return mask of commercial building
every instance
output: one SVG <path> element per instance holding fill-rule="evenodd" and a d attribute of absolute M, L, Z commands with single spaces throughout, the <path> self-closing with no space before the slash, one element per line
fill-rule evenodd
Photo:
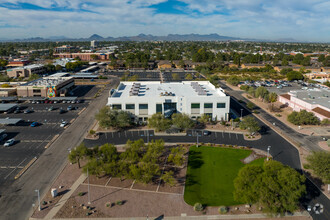
<path fill-rule="evenodd" d="M 63 58 L 79 58 L 83 61 L 101 60 L 109 60 L 109 58 L 112 53 L 56 53 L 55 52 L 54 57 Z"/>
<path fill-rule="evenodd" d="M 26 66 L 20 67 L 19 67 L 11 69 L 7 69 L 7 75 L 10 77 L 28 77 L 32 75 L 32 74 L 36 74 L 41 75 L 46 73 L 47 72 L 47 68 L 44 65 L 40 64 L 34 64 Z"/>
<path fill-rule="evenodd" d="M 169 83 L 153 82 L 125 82 L 120 84 L 117 89 L 108 99 L 108 105 L 113 109 L 120 109 L 131 112 L 135 116 L 137 121 L 146 121 L 148 117 L 156 113 L 161 113 L 168 117 L 174 112 L 185 113 L 191 116 L 191 118 L 196 118 L 200 117 L 204 114 L 209 115 L 214 120 L 228 120 L 229 118 L 230 97 L 226 95 L 221 88 L 215 88 L 214 85 L 207 81 L 199 81 L 173 82 Z"/>
<path fill-rule="evenodd" d="M 27 60 L 16 60 L 14 61 L 10 61 L 7 66 L 8 67 L 22 67 L 27 65 L 31 62 Z"/>
<path fill-rule="evenodd" d="M 66 77 L 48 76 L 50 77 L 45 77 L 29 82 L 18 87 L 17 88 L 17 96 L 20 97 L 45 97 L 50 98 L 58 96 L 65 96 L 74 86 L 74 81 L 73 77 Z"/>
<path fill-rule="evenodd" d="M 55 50 L 55 53 L 57 53 L 70 52 L 76 49 L 75 47 L 68 45 L 63 45 L 59 47 L 57 47 L 53 50 Z"/>
<path fill-rule="evenodd" d="M 278 98 L 279 102 L 286 104 L 290 107 L 295 111 L 305 110 L 309 112 L 312 112 L 321 120 L 330 118 L 330 91 L 325 89 L 314 89 L 312 90 L 300 90 L 290 91 L 289 93 L 280 95 Z"/>

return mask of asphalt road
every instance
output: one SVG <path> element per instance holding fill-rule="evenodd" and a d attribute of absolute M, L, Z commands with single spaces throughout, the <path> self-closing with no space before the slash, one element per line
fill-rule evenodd
<path fill-rule="evenodd" d="M 64 167 L 67 161 L 68 149 L 76 146 L 82 142 L 85 133 L 86 134 L 94 122 L 94 116 L 97 111 L 106 104 L 110 88 L 119 81 L 115 79 L 104 91 L 101 96 L 95 99 L 92 99 L 90 104 L 84 112 L 66 129 L 62 133 L 58 139 L 47 149 L 40 156 L 37 160 L 20 178 L 16 180 L 2 191 L 1 190 L 0 207 L 0 219 L 13 220 L 22 220 L 27 219 L 31 216 L 33 209 L 31 204 L 37 204 L 37 195 L 34 189 L 39 189 L 42 198 L 47 192 L 51 185 Z"/>
<path fill-rule="evenodd" d="M 321 140 L 321 137 L 312 137 L 298 133 L 280 121 L 276 118 L 270 115 L 262 109 L 258 109 L 260 116 L 266 120 L 279 128 L 285 134 L 296 142 L 301 144 L 301 146 L 309 150 L 314 151 L 320 151 L 322 150 L 316 143 Z M 330 219 L 330 202 L 328 198 L 308 179 L 306 181 L 307 191 L 308 193 L 302 202 L 305 208 L 308 204 L 313 207 L 317 204 L 323 204 L 323 213 L 318 214 L 314 211 L 311 212 L 313 219 L 318 220 Z M 241 105 L 237 100 L 244 100 L 246 104 L 249 101 L 241 95 L 242 91 L 235 91 L 228 87 L 224 83 L 220 82 L 220 86 L 231 96 L 231 108 L 234 108 L 238 113 L 243 108 L 243 116 L 251 114 L 244 105 Z M 259 120 L 259 124 L 263 127 L 267 127 L 267 126 Z M 288 144 L 293 148 L 293 146 L 283 139 L 282 140 Z M 302 172 L 301 167 L 298 171 Z M 275 144 L 281 144 L 276 141 Z M 292 159 L 297 160 L 294 156 Z"/>

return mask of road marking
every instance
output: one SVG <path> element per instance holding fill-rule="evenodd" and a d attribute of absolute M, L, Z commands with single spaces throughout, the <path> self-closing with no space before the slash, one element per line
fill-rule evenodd
<path fill-rule="evenodd" d="M 231 137 L 230 133 L 228 133 L 229 135 L 230 140 L 231 138 Z"/>
<path fill-rule="evenodd" d="M 112 136 L 113 139 L 114 137 L 114 132 L 111 132 Z"/>
<path fill-rule="evenodd" d="M 217 139 L 217 132 L 215 132 L 215 136 Z"/>
<path fill-rule="evenodd" d="M 120 139 L 120 132 L 118 132 L 118 135 Z"/>
<path fill-rule="evenodd" d="M 237 133 L 235 133 L 236 135 L 236 139 L 238 139 L 238 137 Z"/>
<path fill-rule="evenodd" d="M 222 138 L 224 138 L 224 132 L 222 130 Z"/>
<path fill-rule="evenodd" d="M 106 139 L 108 139 L 107 134 L 107 132 L 105 132 Z"/>
<path fill-rule="evenodd" d="M 6 179 L 19 167 L 19 166 L 28 158 L 25 158 L 22 162 L 15 167 L 6 177 L 3 178 Z"/>
<path fill-rule="evenodd" d="M 125 130 L 125 137 L 127 137 L 127 134 Z"/>

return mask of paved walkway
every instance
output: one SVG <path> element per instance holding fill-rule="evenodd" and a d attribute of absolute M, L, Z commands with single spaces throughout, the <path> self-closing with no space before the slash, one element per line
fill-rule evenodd
<path fill-rule="evenodd" d="M 85 174 L 81 174 L 81 175 L 70 188 L 68 192 L 65 194 L 63 196 L 56 205 L 56 206 L 51 209 L 44 219 L 53 219 L 54 217 L 57 213 L 71 196 L 79 186 L 83 183 L 86 178 L 86 176 Z"/>
<path fill-rule="evenodd" d="M 116 220 L 130 220 L 135 219 L 133 220 L 160 219 L 158 220 L 164 219 L 175 220 L 196 219 L 229 219 L 233 220 L 237 219 L 273 219 L 263 214 L 251 214 L 231 215 L 214 215 L 194 216 L 184 216 L 184 214 L 181 215 L 183 216 L 169 217 L 162 216 L 154 217 L 144 217 L 124 218 L 88 218 L 90 220 L 109 220 L 107 219 Z M 305 211 L 303 212 L 297 212 L 292 215 L 288 215 L 284 216 L 290 219 L 308 219 L 310 215 L 309 214 L 309 213 Z M 86 218 L 62 218 L 60 219 L 52 219 L 55 220 L 85 220 Z M 34 218 L 30 218 L 30 220 L 41 220 Z"/>

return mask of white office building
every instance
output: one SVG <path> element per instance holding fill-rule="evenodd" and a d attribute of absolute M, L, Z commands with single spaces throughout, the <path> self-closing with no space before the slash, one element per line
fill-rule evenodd
<path fill-rule="evenodd" d="M 174 112 L 185 113 L 189 115 L 193 118 L 201 117 L 204 114 L 211 116 L 213 120 L 229 120 L 230 97 L 226 95 L 221 88 L 215 88 L 214 85 L 207 81 L 197 81 L 173 82 L 169 83 L 153 82 L 122 82 L 115 91 L 110 92 L 107 105 L 114 109 L 119 109 L 128 111 L 135 115 L 137 121 L 146 121 L 148 117 L 149 117 L 156 113 L 161 113 L 168 117 Z"/>

